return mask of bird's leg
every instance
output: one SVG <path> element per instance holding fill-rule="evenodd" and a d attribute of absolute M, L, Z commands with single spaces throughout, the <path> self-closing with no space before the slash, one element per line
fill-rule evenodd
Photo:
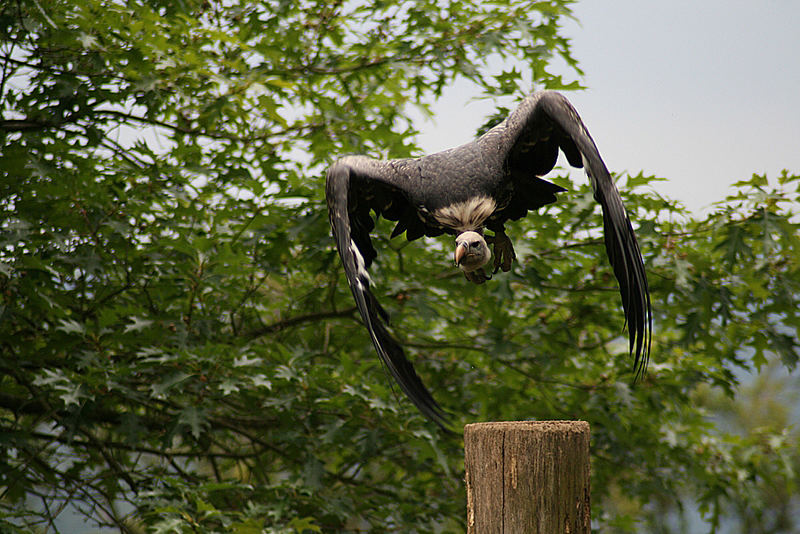
<path fill-rule="evenodd" d="M 495 231 L 495 235 L 490 237 L 486 237 L 486 242 L 494 244 L 494 260 L 493 264 L 494 268 L 493 274 L 496 274 L 501 267 L 504 272 L 508 272 L 511 268 L 512 263 L 516 258 L 513 246 L 510 239 L 502 229 Z"/>
<path fill-rule="evenodd" d="M 466 278 L 469 281 L 479 285 L 484 283 L 492 278 L 492 276 L 486 274 L 483 268 L 479 268 L 472 271 L 463 271 Z"/>

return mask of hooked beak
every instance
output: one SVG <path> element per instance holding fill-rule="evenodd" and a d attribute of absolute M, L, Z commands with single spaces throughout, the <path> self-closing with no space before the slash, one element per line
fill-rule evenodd
<path fill-rule="evenodd" d="M 460 266 L 461 262 L 463 258 L 467 253 L 468 247 L 466 243 L 460 243 L 456 248 L 454 255 L 454 259 L 456 266 Z"/>

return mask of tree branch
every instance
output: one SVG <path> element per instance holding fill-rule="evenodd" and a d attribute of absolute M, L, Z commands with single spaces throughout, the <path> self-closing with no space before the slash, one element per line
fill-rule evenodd
<path fill-rule="evenodd" d="M 287 319 L 279 321 L 251 331 L 244 336 L 248 338 L 253 339 L 265 335 L 272 334 L 291 327 L 304 323 L 317 321 L 323 319 L 345 317 L 353 314 L 357 308 L 352 306 L 341 310 L 336 310 L 320 312 L 297 316 Z"/>

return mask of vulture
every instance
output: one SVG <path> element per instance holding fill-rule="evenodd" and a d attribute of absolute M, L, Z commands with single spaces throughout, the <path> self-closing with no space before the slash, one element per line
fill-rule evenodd
<path fill-rule="evenodd" d="M 571 166 L 584 168 L 592 186 L 595 200 L 602 206 L 606 253 L 618 283 L 627 327 L 635 377 L 644 373 L 649 358 L 652 324 L 651 304 L 645 270 L 637 240 L 617 189 L 591 137 L 574 108 L 564 96 L 554 91 L 540 91 L 529 94 L 509 116 L 477 139 L 461 146 L 418 158 L 379 160 L 363 156 L 346 156 L 332 164 L 326 173 L 326 196 L 330 222 L 345 274 L 359 311 L 380 360 L 413 404 L 440 427 L 447 428 L 448 415 L 436 402 L 415 371 L 399 342 L 388 332 L 388 315 L 373 293 L 368 269 L 378 255 L 369 237 L 378 216 L 397 223 L 390 237 L 405 233 L 409 242 L 424 236 L 455 235 L 454 261 L 471 283 L 482 284 L 490 278 L 485 269 L 491 258 L 489 243 L 494 247 L 493 272 L 510 270 L 515 254 L 504 225 L 557 200 L 556 194 L 566 190 L 539 177 L 554 169 L 560 148 Z"/>

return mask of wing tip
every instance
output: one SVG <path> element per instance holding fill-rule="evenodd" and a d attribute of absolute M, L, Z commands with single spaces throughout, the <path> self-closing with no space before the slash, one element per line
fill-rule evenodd
<path fill-rule="evenodd" d="M 421 414 L 437 425 L 443 431 L 452 432 L 450 426 L 452 414 L 444 410 L 436 401 L 416 372 L 410 361 L 406 358 L 405 353 L 400 345 L 389 333 L 381 323 L 373 327 L 374 333 L 373 341 L 383 366 L 392 377 L 406 396 Z"/>
<path fill-rule="evenodd" d="M 652 345 L 653 317 L 651 299 L 644 266 L 637 244 L 635 248 L 637 263 L 635 271 L 637 276 L 635 280 L 633 295 L 629 292 L 629 296 L 635 299 L 633 303 L 629 302 L 626 311 L 626 319 L 631 315 L 628 325 L 630 334 L 630 354 L 633 358 L 634 383 L 640 382 L 644 380 L 651 355 Z"/>
<path fill-rule="evenodd" d="M 652 348 L 652 310 L 650 304 L 649 291 L 647 294 L 647 317 L 646 322 L 639 334 L 639 344 L 634 359 L 634 382 L 640 382 L 644 380 L 650 360 Z"/>

